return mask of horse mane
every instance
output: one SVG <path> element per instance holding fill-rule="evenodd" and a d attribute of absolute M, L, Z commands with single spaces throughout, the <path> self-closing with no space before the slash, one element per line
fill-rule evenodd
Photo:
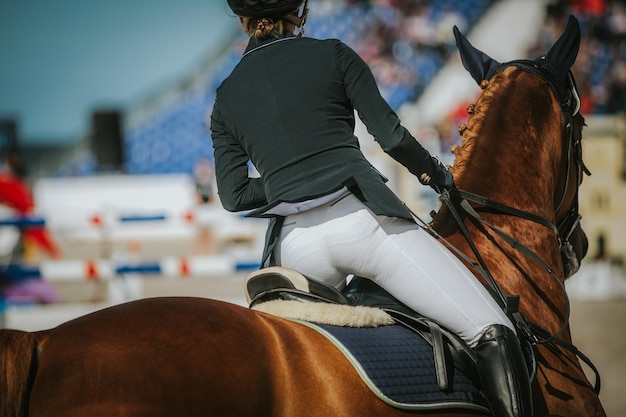
<path fill-rule="evenodd" d="M 462 142 L 461 146 L 455 146 L 451 150 L 455 156 L 454 164 L 451 169 L 455 178 L 460 177 L 464 177 L 467 170 L 469 155 L 473 154 L 474 149 L 477 143 L 479 135 L 478 132 L 483 131 L 482 127 L 486 122 L 487 111 L 484 111 L 485 108 L 489 108 L 494 99 L 494 89 L 488 89 L 491 83 L 485 79 L 480 86 L 483 91 L 481 95 L 481 111 L 477 111 L 477 104 L 470 104 L 467 109 L 469 117 L 467 124 L 459 125 L 459 132 L 462 137 Z"/>
<path fill-rule="evenodd" d="M 509 150 L 514 146 L 523 151 L 532 152 L 532 139 L 538 139 L 539 132 L 548 131 L 545 127 L 553 113 L 546 108 L 546 104 L 559 106 L 550 99 L 550 90 L 547 85 L 542 89 L 533 88 L 533 83 L 546 83 L 540 79 L 514 67 L 509 67 L 489 80 L 481 83 L 482 92 L 475 105 L 468 107 L 469 118 L 466 126 L 461 126 L 459 130 L 462 135 L 462 145 L 455 150 L 455 159 L 452 171 L 454 178 L 464 184 L 469 180 L 478 181 L 502 170 L 497 168 L 503 168 L 508 171 L 505 159 L 510 154 L 512 159 L 521 156 Z M 477 148 L 481 142 L 481 153 L 478 157 Z M 537 152 L 544 147 L 536 146 Z M 481 168 L 476 172 L 479 161 Z M 482 184 L 479 188 L 484 189 L 486 184 Z M 484 141 L 490 141 L 486 147 Z"/>

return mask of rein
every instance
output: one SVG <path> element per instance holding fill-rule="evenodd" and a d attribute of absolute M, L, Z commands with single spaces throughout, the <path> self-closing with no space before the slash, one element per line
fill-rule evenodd
<path fill-rule="evenodd" d="M 541 217 L 479 196 L 468 192 L 456 189 L 444 190 L 440 194 L 451 212 L 478 261 L 477 263 L 440 235 L 413 212 L 409 209 L 415 218 L 436 237 L 442 241 L 454 252 L 479 272 L 490 285 L 488 288 L 505 313 L 510 316 L 518 329 L 522 331 L 531 345 L 544 345 L 549 348 L 551 343 L 560 346 L 572 352 L 590 368 L 595 374 L 594 392 L 599 395 L 601 386 L 601 378 L 598 370 L 590 359 L 571 343 L 565 341 L 559 338 L 569 326 L 570 304 L 564 283 L 546 261 L 529 248 L 514 238 L 484 220 L 468 202 L 472 201 L 496 210 L 503 214 L 508 214 L 535 222 L 553 231 L 559 238 L 560 245 L 562 241 L 559 233 L 559 229 L 552 223 Z M 452 197 L 460 198 L 461 206 L 467 214 L 496 233 L 512 248 L 519 251 L 533 260 L 546 269 L 558 284 L 564 295 L 566 305 L 565 318 L 559 330 L 553 335 L 537 324 L 527 321 L 519 311 L 519 296 L 506 295 L 497 283 L 489 271 L 452 201 Z M 580 219 L 580 215 L 572 228 L 573 229 Z"/>
<path fill-rule="evenodd" d="M 565 297 L 566 308 L 565 317 L 559 330 L 553 335 L 544 336 L 540 337 L 530 331 L 530 326 L 518 311 L 519 302 L 518 297 L 506 296 L 489 272 L 488 281 L 499 297 L 504 303 L 504 311 L 512 316 L 519 328 L 524 331 L 533 344 L 546 344 L 558 339 L 565 331 L 569 325 L 570 305 L 564 284 L 551 266 L 535 252 L 519 241 L 488 222 L 470 205 L 469 200 L 494 209 L 501 213 L 511 215 L 537 223 L 551 230 L 558 236 L 559 232 L 557 227 L 547 220 L 528 212 L 524 211 L 460 190 L 444 190 L 441 194 L 442 198 L 452 213 L 470 247 L 484 270 L 489 271 L 453 203 L 452 196 L 461 200 L 460 205 L 469 216 L 490 229 L 506 242 L 512 248 L 520 252 L 542 266 L 558 284 L 562 290 Z"/>

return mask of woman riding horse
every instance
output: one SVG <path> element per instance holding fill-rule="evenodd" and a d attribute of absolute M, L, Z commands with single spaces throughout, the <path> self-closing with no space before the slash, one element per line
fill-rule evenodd
<path fill-rule="evenodd" d="M 319 40 L 301 37 L 308 10 L 303 0 L 227 0 L 250 39 L 241 61 L 219 88 L 211 117 L 211 123 L 218 191 L 223 206 L 230 211 L 254 210 L 248 215 L 271 218 L 263 262 L 289 267 L 309 277 L 342 289 L 349 273 L 372 279 L 406 305 L 457 333 L 477 354 L 483 390 L 494 413 L 499 416 L 532 416 L 529 377 L 514 326 L 498 304 L 465 265 L 415 222 L 409 210 L 385 184 L 386 180 L 364 157 L 354 134 L 355 110 L 385 152 L 404 166 L 424 184 L 440 190 L 453 188 L 452 174 L 412 136 L 380 94 L 370 69 L 354 51 L 338 40 Z M 260 171 L 260 178 L 249 178 L 249 161 Z"/>
<path fill-rule="evenodd" d="M 146 417 L 181 415 L 192 417 L 221 416 L 256 417 L 401 416 L 478 417 L 486 414 L 481 397 L 480 404 L 419 404 L 417 409 L 386 401 L 360 376 L 360 370 L 337 346 L 310 325 L 215 300 L 196 297 L 159 297 L 122 304 L 71 320 L 52 329 L 35 332 L 0 329 L 0 417 L 94 417 L 123 416 Z M 572 227 L 577 227 L 578 189 L 584 168 L 580 146 L 584 119 L 578 111 L 575 87 L 569 73 L 581 41 L 577 20 L 571 18 L 563 34 L 544 58 L 498 63 L 472 46 L 455 30 L 463 63 L 483 89 L 473 109 L 452 169 L 459 188 L 441 194 L 462 194 L 466 218 L 458 224 L 446 209 L 436 216 L 439 237 L 454 246 L 460 259 L 472 255 L 467 242 L 473 241 L 499 286 L 508 294 L 520 294 L 520 308 L 535 337 L 533 346 L 536 368 L 532 385 L 534 415 L 606 417 L 595 388 L 589 383 L 571 342 L 561 249 Z M 369 329 L 349 329 L 334 327 L 378 340 L 391 326 Z M 404 344 L 395 337 L 373 347 L 387 351 Z M 412 395 L 422 390 L 422 383 L 398 388 Z M 438 394 L 449 395 L 436 380 L 432 383 Z M 401 374 L 414 374 L 402 361 Z M 488 390 L 488 379 L 476 387 Z M 447 379 L 444 365 L 436 368 Z M 464 225 L 472 239 L 460 233 Z M 474 368 L 460 367 L 474 376 Z M 423 352 L 432 360 L 434 350 Z M 395 392 L 399 381 L 391 380 Z M 375 363 L 383 369 L 389 364 Z M 257 91 L 245 91 L 252 97 Z"/>

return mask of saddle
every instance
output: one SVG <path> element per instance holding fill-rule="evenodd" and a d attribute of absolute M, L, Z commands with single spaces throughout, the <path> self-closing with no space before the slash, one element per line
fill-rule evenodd
<path fill-rule="evenodd" d="M 249 274 L 245 281 L 246 298 L 251 308 L 263 310 L 262 304 L 269 305 L 278 300 L 305 303 L 326 303 L 331 305 L 375 308 L 385 312 L 392 318 L 390 329 L 366 332 L 361 329 L 349 329 L 343 324 L 334 326 L 326 324 L 306 323 L 337 343 L 352 362 L 357 362 L 357 370 L 366 369 L 371 358 L 359 358 L 355 351 L 363 353 L 369 348 L 358 345 L 358 339 L 367 339 L 369 344 L 376 344 L 373 340 L 377 334 L 386 339 L 399 338 L 421 339 L 418 343 L 424 344 L 427 348 L 419 347 L 428 351 L 420 354 L 428 357 L 428 372 L 434 373 L 435 387 L 427 393 L 428 400 L 412 398 L 412 405 L 425 402 L 436 408 L 443 405 L 483 411 L 487 410 L 486 403 L 479 390 L 480 384 L 474 351 L 454 333 L 429 319 L 413 311 L 371 280 L 354 276 L 345 289 L 341 291 L 285 267 L 268 267 Z M 377 395 L 386 391 L 374 380 L 378 377 L 370 375 L 365 377 L 367 385 L 378 385 L 373 390 Z M 426 381 L 395 381 L 390 384 L 397 386 L 402 383 L 410 383 L 413 390 L 417 383 L 422 391 Z M 406 408 L 410 406 L 394 399 L 393 393 L 384 398 L 389 404 Z M 422 365 L 404 363 L 403 367 L 425 366 L 423 358 L 413 356 L 412 360 Z M 380 351 L 394 350 L 396 344 L 404 344 L 405 340 L 391 346 L 371 348 Z M 452 392 L 459 389 L 459 385 L 463 386 L 464 394 L 462 398 Z M 387 375 L 379 377 L 384 384 L 391 377 Z M 375 364 L 371 367 L 379 370 L 383 365 Z M 398 353 L 402 358 L 407 357 L 405 353 Z M 306 322 L 319 320 L 304 318 Z M 392 362 L 400 359 L 393 357 Z M 410 340 L 406 343 L 415 343 Z"/>

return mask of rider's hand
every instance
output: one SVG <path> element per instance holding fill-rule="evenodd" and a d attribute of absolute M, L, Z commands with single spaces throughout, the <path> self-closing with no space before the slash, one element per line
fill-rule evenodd
<path fill-rule="evenodd" d="M 418 178 L 421 183 L 429 186 L 439 193 L 444 189 L 450 189 L 455 187 L 454 179 L 452 174 L 438 158 L 431 156 L 426 172 L 422 173 Z"/>

